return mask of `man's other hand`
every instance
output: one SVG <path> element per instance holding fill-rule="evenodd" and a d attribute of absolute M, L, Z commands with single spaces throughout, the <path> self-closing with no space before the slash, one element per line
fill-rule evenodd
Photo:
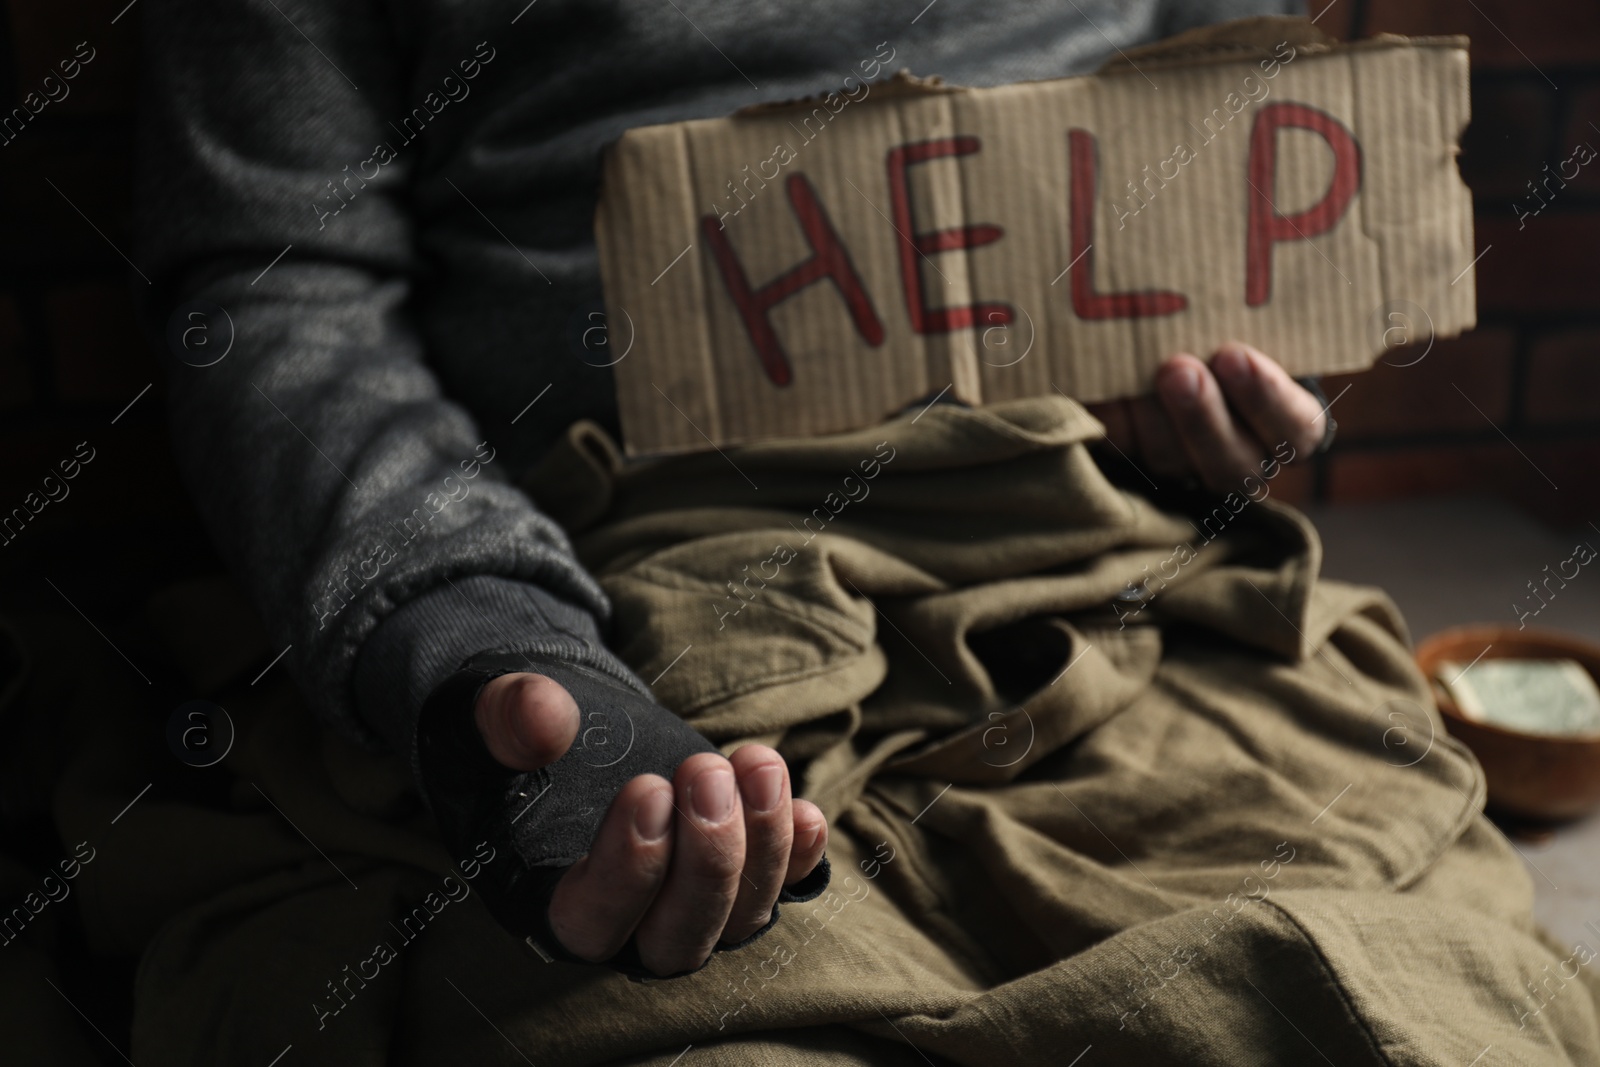
<path fill-rule="evenodd" d="M 1207 363 L 1185 352 L 1170 357 L 1156 372 L 1156 395 L 1087 406 L 1106 425 L 1108 439 L 1142 469 L 1157 477 L 1175 478 L 1196 477 L 1214 491 L 1236 490 L 1247 476 L 1260 476 L 1262 460 L 1310 456 L 1323 440 L 1328 418 L 1321 401 L 1266 355 L 1246 345 L 1232 342 L 1221 347 Z"/>

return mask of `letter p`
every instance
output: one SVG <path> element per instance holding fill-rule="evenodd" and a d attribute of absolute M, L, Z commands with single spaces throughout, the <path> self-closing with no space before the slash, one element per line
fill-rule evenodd
<path fill-rule="evenodd" d="M 1252 307 L 1263 305 L 1271 297 L 1273 244 L 1293 239 L 1307 240 L 1331 230 L 1342 218 L 1361 183 L 1361 150 L 1351 131 L 1331 115 L 1303 104 L 1285 102 L 1268 105 L 1258 111 L 1252 129 L 1247 170 L 1249 184 L 1246 261 L 1246 305 Z M 1333 176 L 1325 195 L 1310 207 L 1290 215 L 1279 214 L 1275 201 L 1277 132 L 1282 127 L 1302 128 L 1322 136 L 1334 154 Z"/>

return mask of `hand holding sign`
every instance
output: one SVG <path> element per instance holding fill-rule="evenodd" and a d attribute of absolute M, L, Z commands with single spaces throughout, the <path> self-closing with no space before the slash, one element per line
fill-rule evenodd
<path fill-rule="evenodd" d="M 1238 489 L 1245 479 L 1259 474 L 1264 460 L 1290 461 L 1311 455 L 1324 438 L 1328 417 L 1317 397 L 1291 378 L 1276 361 L 1247 345 L 1229 344 L 1216 351 L 1208 364 L 1187 353 L 1173 356 L 1156 372 L 1156 396 L 1090 405 L 1090 411 L 1106 425 L 1108 440 L 1143 469 L 1158 478 L 1196 477 L 1219 493 Z"/>
<path fill-rule="evenodd" d="M 639 354 L 616 368 L 625 444 L 632 455 L 858 428 L 939 391 L 973 404 L 1061 392 L 1085 403 L 1161 391 L 1174 432 L 1203 429 L 1234 460 L 1243 442 L 1222 420 L 1228 368 L 1239 370 L 1235 410 L 1251 434 L 1284 433 L 1277 405 L 1304 406 L 1296 393 L 1265 401 L 1287 378 L 1225 357 L 1216 377 L 1200 376 L 1192 409 L 1176 390 L 1204 365 L 1157 372 L 1174 352 L 1211 353 L 1237 337 L 1277 356 L 1291 375 L 1365 369 L 1380 352 L 1368 327 L 1369 309 L 1401 299 L 1426 308 L 1438 337 L 1473 325 L 1471 203 L 1455 165 L 1455 142 L 1467 116 L 1464 40 L 1382 38 L 1341 46 L 1316 40 L 1299 20 L 1253 20 L 1254 40 L 1138 59 L 1144 71 L 964 90 L 905 77 L 855 92 L 847 109 L 822 99 L 759 108 L 733 117 L 629 130 L 607 156 L 597 230 L 607 302 L 637 326 Z M 772 157 L 778 143 L 789 163 L 771 182 L 742 164 Z M 744 188 L 750 195 L 737 217 L 705 208 Z M 995 331 L 1020 333 L 1006 359 L 990 358 Z M 1287 35 L 1277 48 L 1259 43 L 1263 30 Z"/>

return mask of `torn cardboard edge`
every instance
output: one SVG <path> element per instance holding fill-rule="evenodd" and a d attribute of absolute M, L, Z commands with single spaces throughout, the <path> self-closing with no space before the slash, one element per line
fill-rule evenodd
<path fill-rule="evenodd" d="M 630 455 L 675 452 L 867 426 L 941 390 L 971 404 L 1055 392 L 1088 402 L 1147 392 L 1154 369 L 1172 351 L 1208 353 L 1230 338 L 1255 344 L 1296 374 L 1362 370 L 1387 349 L 1473 326 L 1471 200 L 1454 163 L 1468 114 L 1466 39 L 1382 37 L 1339 45 L 1303 20 L 1270 18 L 1205 28 L 1126 53 L 1097 75 L 974 89 L 905 74 L 806 99 L 756 105 L 729 117 L 631 129 L 607 152 L 596 229 L 611 332 L 625 447 Z"/>

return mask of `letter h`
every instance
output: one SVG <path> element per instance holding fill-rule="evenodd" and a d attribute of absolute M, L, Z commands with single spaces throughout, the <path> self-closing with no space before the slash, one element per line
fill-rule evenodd
<path fill-rule="evenodd" d="M 885 332 L 862 282 L 809 181 L 802 174 L 791 175 L 786 182 L 787 196 L 813 255 L 760 288 L 755 290 L 715 215 L 702 216 L 702 229 L 727 287 L 769 379 L 780 387 L 792 382 L 792 369 L 769 316 L 773 307 L 812 284 L 826 278 L 832 281 L 843 299 L 856 328 L 868 345 L 876 347 L 883 342 Z"/>

